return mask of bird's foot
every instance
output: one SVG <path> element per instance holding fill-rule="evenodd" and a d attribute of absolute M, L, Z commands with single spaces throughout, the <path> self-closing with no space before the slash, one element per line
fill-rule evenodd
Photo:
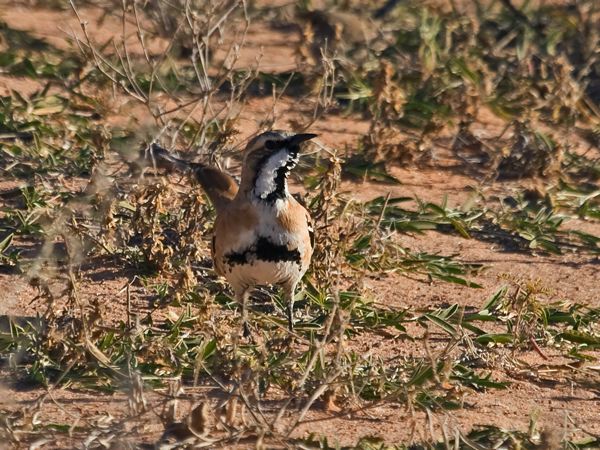
<path fill-rule="evenodd" d="M 245 338 L 249 338 L 251 335 L 251 331 L 248 322 L 244 321 L 242 325 L 243 331 L 243 335 Z"/>
<path fill-rule="evenodd" d="M 254 343 L 254 339 L 249 325 L 247 321 L 244 321 L 242 325 L 242 335 L 243 339 L 247 341 L 247 342 Z"/>

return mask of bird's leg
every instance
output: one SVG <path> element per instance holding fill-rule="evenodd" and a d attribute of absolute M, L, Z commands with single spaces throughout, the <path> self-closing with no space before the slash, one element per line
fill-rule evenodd
<path fill-rule="evenodd" d="M 236 289 L 236 301 L 240 304 L 241 308 L 241 315 L 243 335 L 246 338 L 250 337 L 251 335 L 250 329 L 248 323 L 247 303 L 249 296 L 250 290 L 247 286 L 242 288 Z"/>
<path fill-rule="evenodd" d="M 294 298 L 296 284 L 288 285 L 284 286 L 284 291 L 285 299 L 287 302 L 287 311 L 288 327 L 290 332 L 293 332 L 294 328 L 293 316 Z"/>

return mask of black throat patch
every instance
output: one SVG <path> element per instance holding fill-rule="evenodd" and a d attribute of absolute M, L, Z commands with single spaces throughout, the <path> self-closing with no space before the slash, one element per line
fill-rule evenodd
<path fill-rule="evenodd" d="M 279 245 L 272 242 L 267 237 L 259 237 L 255 244 L 240 252 L 231 252 L 225 255 L 225 259 L 228 264 L 233 266 L 240 264 L 249 264 L 255 260 L 270 262 L 293 262 L 301 266 L 301 256 L 298 249 L 289 250 L 285 245 Z"/>

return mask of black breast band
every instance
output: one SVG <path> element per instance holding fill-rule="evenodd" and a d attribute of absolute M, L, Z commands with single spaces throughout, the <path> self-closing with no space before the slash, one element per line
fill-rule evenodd
<path fill-rule="evenodd" d="M 229 265 L 248 264 L 255 260 L 259 260 L 267 262 L 294 262 L 301 266 L 301 256 L 298 249 L 289 250 L 286 245 L 279 245 L 272 242 L 268 239 L 264 237 L 259 237 L 255 244 L 240 252 L 231 252 L 225 255 L 225 260 Z"/>

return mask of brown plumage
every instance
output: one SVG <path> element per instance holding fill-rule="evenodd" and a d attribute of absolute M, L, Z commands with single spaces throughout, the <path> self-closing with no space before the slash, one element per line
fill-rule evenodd
<path fill-rule="evenodd" d="M 260 134 L 249 142 L 244 153 L 241 182 L 239 187 L 232 177 L 216 168 L 196 163 L 189 163 L 172 155 L 157 144 L 152 144 L 147 151 L 146 160 L 150 156 L 156 166 L 172 170 L 192 172 L 217 210 L 213 236 L 212 254 L 216 272 L 227 279 L 235 292 L 236 300 L 241 304 L 244 334 L 249 335 L 246 304 L 251 290 L 257 285 L 272 284 L 282 286 L 288 305 L 288 326 L 293 330 L 293 307 L 295 287 L 309 267 L 314 245 L 314 236 L 309 213 L 289 192 L 287 186 L 287 176 L 296 164 L 302 143 L 317 136 L 312 134 L 291 134 L 279 131 L 272 131 Z"/>
<path fill-rule="evenodd" d="M 237 183 L 233 177 L 217 168 L 205 165 L 201 163 L 189 162 L 176 157 L 158 144 L 154 143 L 145 151 L 144 159 L 150 160 L 155 167 L 164 169 L 171 171 L 191 172 L 195 178 L 202 187 L 213 204 L 218 211 L 222 209 L 234 199 L 238 191 L 238 187 Z"/>

